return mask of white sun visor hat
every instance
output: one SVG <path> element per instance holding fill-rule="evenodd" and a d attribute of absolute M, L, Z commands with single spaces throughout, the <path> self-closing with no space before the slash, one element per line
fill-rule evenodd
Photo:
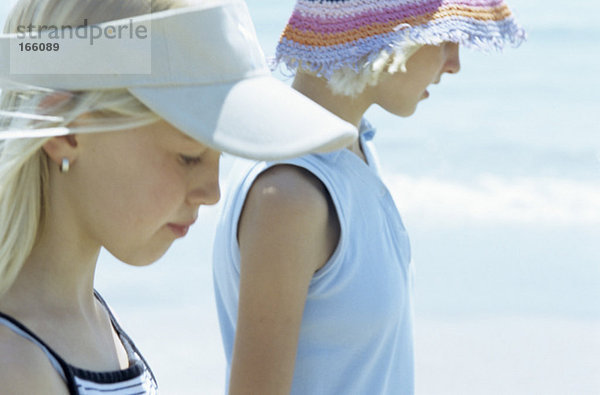
<path fill-rule="evenodd" d="M 357 137 L 356 127 L 342 120 L 270 75 L 245 3 L 240 0 L 214 0 L 191 7 L 171 10 L 79 28 L 79 38 L 67 37 L 63 31 L 49 30 L 41 31 L 36 36 L 23 39 L 24 34 L 0 35 L 0 85 L 20 84 L 66 91 L 104 90 L 126 88 L 143 103 L 161 117 L 188 135 L 217 150 L 252 159 L 276 160 L 316 152 L 326 152 L 346 146 Z M 0 138 L 35 137 L 40 133 L 25 128 L 17 133 L 0 133 Z M 135 39 L 132 32 L 145 33 Z"/>

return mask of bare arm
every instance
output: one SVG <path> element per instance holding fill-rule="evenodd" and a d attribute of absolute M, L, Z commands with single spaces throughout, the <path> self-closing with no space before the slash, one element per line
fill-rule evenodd
<path fill-rule="evenodd" d="M 256 180 L 248 195 L 240 220 L 238 234 L 241 255 L 240 298 L 230 383 L 230 395 L 247 394 L 288 394 L 291 388 L 300 326 L 309 285 L 314 272 L 326 263 L 336 246 L 339 236 L 339 226 L 323 186 L 318 180 L 304 170 L 291 166 L 278 166 L 267 171 Z"/>

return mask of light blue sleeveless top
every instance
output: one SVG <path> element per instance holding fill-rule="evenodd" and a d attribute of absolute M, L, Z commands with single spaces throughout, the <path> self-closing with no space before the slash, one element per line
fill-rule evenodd
<path fill-rule="evenodd" d="M 278 163 L 292 164 L 304 168 L 316 176 L 326 187 L 335 206 L 341 229 L 339 244 L 329 261 L 316 273 L 311 281 L 301 326 L 291 394 L 314 395 L 362 394 L 414 394 L 414 370 L 412 316 L 412 269 L 409 239 L 390 193 L 380 179 L 371 141 L 375 132 L 365 120 L 361 127 L 361 143 L 369 166 L 347 149 L 325 154 L 316 154 Z M 218 226 L 214 248 L 214 280 L 218 314 L 227 362 L 227 382 L 229 382 L 238 306 L 240 254 L 236 235 L 239 217 L 247 194 L 256 177 L 263 171 L 276 163 L 259 162 L 251 165 L 249 170 L 238 175 L 236 184 L 231 185 Z"/>

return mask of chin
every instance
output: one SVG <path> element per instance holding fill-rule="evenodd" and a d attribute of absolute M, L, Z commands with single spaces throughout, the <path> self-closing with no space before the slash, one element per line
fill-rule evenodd
<path fill-rule="evenodd" d="M 413 115 L 416 111 L 416 106 L 415 106 L 411 108 L 407 108 L 399 109 L 398 111 L 390 112 L 393 114 L 397 116 L 404 117 L 409 117 Z"/>
<path fill-rule="evenodd" d="M 148 266 L 152 264 L 157 261 L 160 257 L 159 257 L 155 259 L 143 260 L 133 260 L 125 261 L 123 262 L 131 266 L 139 267 L 143 267 Z"/>
<path fill-rule="evenodd" d="M 404 106 L 397 108 L 390 108 L 382 107 L 383 109 L 392 114 L 401 117 L 409 117 L 415 113 L 417 108 L 417 103 L 413 104 L 415 105 L 409 106 Z"/>
<path fill-rule="evenodd" d="M 117 259 L 129 265 L 139 267 L 148 266 L 159 260 L 167 251 L 170 244 L 167 248 L 159 249 L 155 248 L 151 251 L 142 248 L 133 252 L 116 254 L 109 250 Z"/>
<path fill-rule="evenodd" d="M 403 112 L 398 114 L 399 116 L 404 117 L 409 117 L 413 115 L 416 111 L 416 106 L 408 110 L 403 111 Z"/>

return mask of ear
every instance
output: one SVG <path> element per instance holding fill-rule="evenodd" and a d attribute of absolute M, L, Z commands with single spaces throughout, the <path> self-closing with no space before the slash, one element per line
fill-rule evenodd
<path fill-rule="evenodd" d="M 42 147 L 50 159 L 59 166 L 62 162 L 63 158 L 67 158 L 71 164 L 75 163 L 79 154 L 77 139 L 76 135 L 69 135 L 65 136 L 60 136 L 49 139 Z"/>

